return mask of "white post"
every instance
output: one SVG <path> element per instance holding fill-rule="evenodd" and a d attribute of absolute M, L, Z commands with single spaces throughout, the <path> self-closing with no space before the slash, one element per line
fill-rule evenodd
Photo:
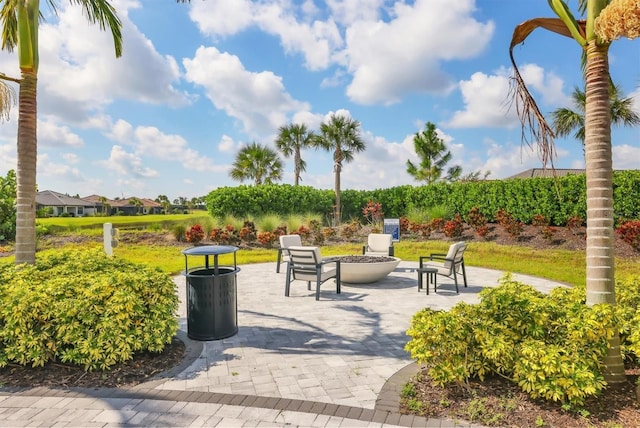
<path fill-rule="evenodd" d="M 111 223 L 103 223 L 103 239 L 104 249 L 107 255 L 113 255 L 113 248 L 117 247 L 118 241 L 116 237 L 118 232 L 118 228 L 113 228 Z"/>

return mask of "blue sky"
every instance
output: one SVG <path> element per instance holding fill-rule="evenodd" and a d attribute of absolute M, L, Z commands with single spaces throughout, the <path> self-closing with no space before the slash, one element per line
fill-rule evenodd
<path fill-rule="evenodd" d="M 406 160 L 415 159 L 412 138 L 428 122 L 435 123 L 453 156 L 450 166 L 461 165 L 464 172 L 491 171 L 489 178 L 505 178 L 528 168 L 543 166 L 534 151 L 522 145 L 520 127 L 514 111 L 506 109 L 510 68 L 508 49 L 514 26 L 530 18 L 554 16 L 545 0 L 426 0 L 404 1 L 366 0 L 193 0 L 191 4 L 178 4 L 171 0 L 113 0 L 124 25 L 124 54 L 116 60 L 110 34 L 89 25 L 78 7 L 61 0 L 58 18 L 43 5 L 46 20 L 40 28 L 38 189 L 86 196 L 93 194 L 114 197 L 201 196 L 218 187 L 239 185 L 228 174 L 238 149 L 253 141 L 272 146 L 278 127 L 297 121 L 315 129 L 332 113 L 348 114 L 359 122 L 368 149 L 343 167 L 342 189 L 372 189 L 416 183 L 406 172 Z M 538 29 L 514 53 L 521 70 L 544 114 L 571 104 L 569 96 L 575 85 L 581 86 L 580 48 L 573 40 Z M 612 44 L 610 55 L 611 74 L 640 112 L 640 42 L 621 39 Z M 614 129 L 612 134 L 614 169 L 637 169 L 640 158 L 640 129 Z M 331 154 L 310 150 L 302 154 L 308 165 L 301 184 L 328 189 L 334 187 Z M 0 175 L 16 167 L 17 108 L 8 122 L 0 125 Z M 557 139 L 556 168 L 580 168 L 584 165 L 581 145 L 573 139 Z M 19 77 L 16 54 L 0 53 L 0 71 Z M 283 183 L 293 183 L 292 160 L 285 160 Z M 578 1 L 568 2 L 575 9 Z"/>

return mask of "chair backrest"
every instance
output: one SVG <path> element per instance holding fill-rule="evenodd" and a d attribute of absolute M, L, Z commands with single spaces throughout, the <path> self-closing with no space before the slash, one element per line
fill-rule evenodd
<path fill-rule="evenodd" d="M 374 233 L 368 235 L 368 243 L 369 251 L 376 252 L 388 252 L 390 246 L 392 246 L 392 234 L 372 234 Z"/>
<path fill-rule="evenodd" d="M 302 246 L 301 236 L 299 235 L 291 234 L 293 235 L 283 235 L 279 236 L 280 248 L 287 248 L 291 246 Z"/>
<path fill-rule="evenodd" d="M 446 256 L 445 255 L 444 267 L 451 271 L 458 268 L 463 260 L 463 255 L 467 245 L 464 241 L 462 241 L 453 244 L 450 246 Z"/>
<path fill-rule="evenodd" d="M 316 273 L 319 265 L 322 260 L 319 247 L 315 246 L 290 246 L 286 248 L 289 254 L 291 266 L 294 272 L 303 273 Z"/>

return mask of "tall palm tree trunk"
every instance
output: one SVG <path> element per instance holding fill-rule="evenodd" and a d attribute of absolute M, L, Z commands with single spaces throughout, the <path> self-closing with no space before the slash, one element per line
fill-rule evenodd
<path fill-rule="evenodd" d="M 587 275 L 586 279 L 587 301 L 589 305 L 604 303 L 615 305 L 614 254 L 615 239 L 614 235 L 612 170 L 611 123 L 609 96 L 610 81 L 607 46 L 598 46 L 594 39 L 587 47 L 585 128 L 586 132 L 585 139 L 587 202 L 587 244 L 586 253 Z M 626 380 L 623 362 L 621 357 L 619 336 L 617 331 L 615 337 L 610 340 L 609 352 L 605 360 L 606 371 L 605 380 L 610 383 L 620 383 Z"/>
<path fill-rule="evenodd" d="M 337 162 L 334 167 L 334 177 L 335 199 L 335 216 L 334 221 L 336 226 L 341 224 L 341 220 L 341 183 L 340 179 L 341 173 L 341 165 Z"/>
<path fill-rule="evenodd" d="M 23 71 L 19 92 L 19 108 L 17 154 L 17 199 L 15 264 L 35 263 L 36 240 L 35 231 L 36 179 L 37 151 L 37 73 L 30 71 Z"/>
<path fill-rule="evenodd" d="M 296 148 L 294 158 L 294 185 L 297 186 L 299 185 L 299 181 L 301 170 L 301 157 L 300 150 Z"/>

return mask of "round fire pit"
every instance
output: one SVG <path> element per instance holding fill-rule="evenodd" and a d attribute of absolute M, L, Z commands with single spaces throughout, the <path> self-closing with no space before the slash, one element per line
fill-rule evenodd
<path fill-rule="evenodd" d="M 396 268 L 402 259 L 396 257 L 378 256 L 351 255 L 349 256 L 336 256 L 330 258 L 340 260 L 340 276 L 341 282 L 350 283 L 372 283 L 381 280 Z"/>

